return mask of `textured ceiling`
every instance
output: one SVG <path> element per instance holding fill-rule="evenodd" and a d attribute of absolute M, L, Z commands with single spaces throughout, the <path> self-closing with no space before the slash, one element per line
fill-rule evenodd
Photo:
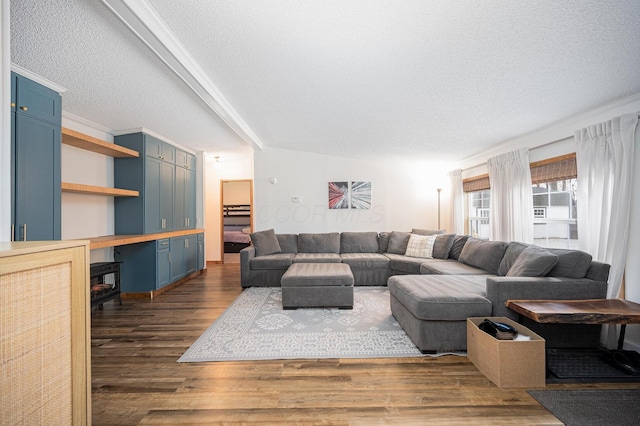
<path fill-rule="evenodd" d="M 328 0 L 317 1 L 271 0 L 148 0 L 226 99 L 266 147 L 277 147 L 363 158 L 407 157 L 453 161 L 468 157 L 499 143 L 640 92 L 640 8 L 637 0 L 520 1 Z M 12 61 L 67 88 L 62 109 L 115 130 L 145 127 L 194 149 L 217 152 L 247 145 L 218 118 L 98 0 L 15 1 L 11 1 Z"/>

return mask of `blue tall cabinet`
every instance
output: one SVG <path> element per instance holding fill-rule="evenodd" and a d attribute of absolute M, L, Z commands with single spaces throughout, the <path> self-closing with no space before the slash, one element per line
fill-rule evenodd
<path fill-rule="evenodd" d="M 115 199 L 115 234 L 146 234 L 195 229 L 196 219 L 196 165 L 195 156 L 148 134 L 142 132 L 115 136 L 115 143 L 142 153 L 139 158 L 115 158 L 114 163 L 114 186 L 139 191 L 139 197 Z M 204 254 L 202 250 L 203 235 L 191 234 L 170 237 L 149 242 L 119 246 L 114 249 L 114 259 L 121 262 L 121 287 L 123 292 L 143 292 L 157 290 L 188 275 L 204 266 Z"/>
<path fill-rule="evenodd" d="M 11 77 L 11 102 L 12 138 L 11 142 L 12 208 L 12 240 L 59 240 L 61 236 L 61 98 L 59 93 L 12 72 Z"/>

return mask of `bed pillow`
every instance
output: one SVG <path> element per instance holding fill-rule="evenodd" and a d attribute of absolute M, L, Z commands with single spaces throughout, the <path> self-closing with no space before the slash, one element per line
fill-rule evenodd
<path fill-rule="evenodd" d="M 412 234 L 410 234 L 405 255 L 410 257 L 427 258 L 432 258 L 433 249 L 436 237 L 435 235 L 427 236 Z"/>
<path fill-rule="evenodd" d="M 558 256 L 543 248 L 535 246 L 529 246 L 519 255 L 505 276 L 510 277 L 543 277 L 547 275 L 558 262 Z"/>
<path fill-rule="evenodd" d="M 250 234 L 250 238 L 252 243 L 255 248 L 256 253 L 256 257 L 277 253 L 281 253 L 281 248 L 278 240 L 275 233 L 274 229 L 270 229 L 256 232 Z"/>

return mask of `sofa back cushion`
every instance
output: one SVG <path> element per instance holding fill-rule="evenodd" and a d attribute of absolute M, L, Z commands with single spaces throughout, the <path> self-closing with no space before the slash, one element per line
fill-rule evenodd
<path fill-rule="evenodd" d="M 518 242 L 510 242 L 508 247 L 506 250 L 497 272 L 497 276 L 505 276 L 515 262 L 518 257 L 529 245 L 524 243 Z"/>
<path fill-rule="evenodd" d="M 377 232 L 344 232 L 340 234 L 340 253 L 378 253 L 379 249 L 378 236 Z"/>
<path fill-rule="evenodd" d="M 558 255 L 558 261 L 554 268 L 548 273 L 548 276 L 574 278 L 584 278 L 586 275 L 592 261 L 592 256 L 585 252 L 579 250 L 559 249 L 547 249 L 552 253 Z"/>
<path fill-rule="evenodd" d="M 411 232 L 413 234 L 425 236 L 444 234 L 445 230 L 437 230 L 421 229 L 413 228 Z"/>
<path fill-rule="evenodd" d="M 269 229 L 267 230 L 255 232 L 250 234 L 250 239 L 255 249 L 255 253 L 256 257 L 263 256 L 271 254 L 280 253 L 281 249 L 279 242 L 273 229 Z"/>
<path fill-rule="evenodd" d="M 405 255 L 407 247 L 410 236 L 410 232 L 403 232 L 393 231 L 390 235 L 389 242 L 387 250 L 388 253 L 394 254 Z"/>
<path fill-rule="evenodd" d="M 469 237 L 468 235 L 456 235 L 453 243 L 449 253 L 449 258 L 451 259 L 458 260 L 464 246 Z"/>
<path fill-rule="evenodd" d="M 526 248 L 522 251 L 508 271 L 506 276 L 511 277 L 543 277 L 547 275 L 558 262 L 558 256 L 543 248 L 533 245 Z"/>
<path fill-rule="evenodd" d="M 378 237 L 379 249 L 379 253 L 386 253 L 388 250 L 388 248 L 391 232 L 381 232 Z"/>
<path fill-rule="evenodd" d="M 294 254 L 298 252 L 298 238 L 297 234 L 275 234 L 278 240 L 281 248 L 281 253 L 294 253 Z"/>
<path fill-rule="evenodd" d="M 448 259 L 452 247 L 456 236 L 455 234 L 446 234 L 442 235 L 437 235 L 434 245 L 432 254 L 433 258 L 440 259 Z"/>
<path fill-rule="evenodd" d="M 464 263 L 484 270 L 492 274 L 496 274 L 508 245 L 507 243 L 499 241 L 487 241 L 478 239 L 473 237 L 469 237 L 465 244 L 459 257 L 459 261 Z"/>
<path fill-rule="evenodd" d="M 301 233 L 298 237 L 298 253 L 331 253 L 340 254 L 340 233 Z"/>

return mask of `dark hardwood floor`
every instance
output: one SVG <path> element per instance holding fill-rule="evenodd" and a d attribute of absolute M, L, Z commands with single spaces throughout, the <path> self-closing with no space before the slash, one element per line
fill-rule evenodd
<path fill-rule="evenodd" d="M 341 425 L 364 424 L 434 424 L 441 425 L 478 424 L 558 425 L 562 424 L 523 390 L 499 389 L 481 374 L 465 357 L 447 356 L 436 358 L 295 360 L 249 362 L 177 363 L 178 358 L 241 292 L 238 263 L 224 265 L 209 264 L 207 272 L 153 299 L 123 299 L 123 307 L 108 301 L 102 310 L 92 310 L 92 401 L 94 425 L 174 424 L 324 424 Z M 574 384 L 546 386 L 551 389 L 566 388 L 639 388 L 640 384 Z"/>

